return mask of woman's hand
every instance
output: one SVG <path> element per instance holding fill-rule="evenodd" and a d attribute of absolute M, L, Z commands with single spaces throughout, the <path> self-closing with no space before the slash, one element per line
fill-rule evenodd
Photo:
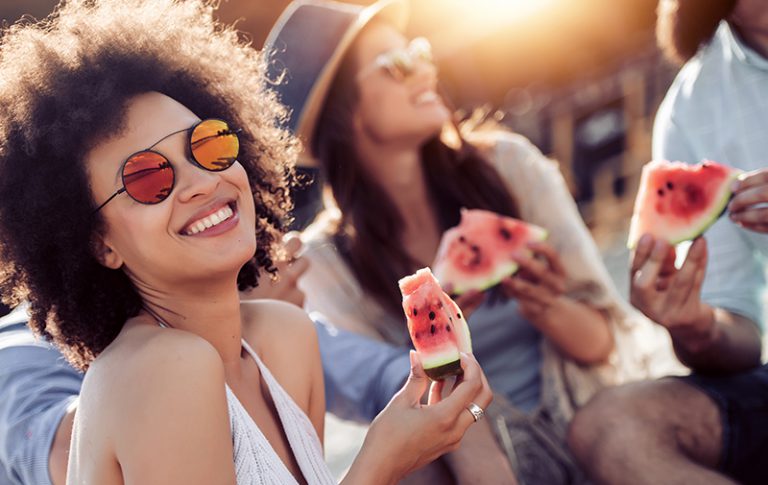
<path fill-rule="evenodd" d="M 273 299 L 285 301 L 303 307 L 305 294 L 298 288 L 297 281 L 306 272 L 310 263 L 300 255 L 303 245 L 298 233 L 292 232 L 285 235 L 283 239 L 284 258 L 274 263 L 277 270 L 277 279 L 273 280 L 270 274 L 265 272 L 260 276 L 258 286 L 241 294 L 241 299 L 245 300 L 256 299 Z"/>
<path fill-rule="evenodd" d="M 529 249 L 533 252 L 532 256 L 521 256 L 514 258 L 521 268 L 514 276 L 503 279 L 501 283 L 502 290 L 507 297 L 518 299 L 520 313 L 529 320 L 536 322 L 544 318 L 549 308 L 553 306 L 566 290 L 566 273 L 559 256 L 552 246 L 544 242 L 537 242 L 528 244 Z"/>
<path fill-rule="evenodd" d="M 464 374 L 457 381 L 449 395 L 441 397 L 444 381 L 432 382 L 427 406 L 420 403 L 430 384 L 416 353 L 411 351 L 411 372 L 407 382 L 374 421 L 370 427 L 361 451 L 344 482 L 351 483 L 394 483 L 405 475 L 446 453 L 458 449 L 460 441 L 469 426 L 475 423 L 475 418 L 467 408 L 473 403 L 484 410 L 492 401 L 492 393 L 480 366 L 471 354 L 462 354 L 461 363 Z"/>
<path fill-rule="evenodd" d="M 744 174 L 734 184 L 734 196 L 728 207 L 730 219 L 743 228 L 760 233 L 768 233 L 768 196 L 768 169 L 762 169 Z"/>

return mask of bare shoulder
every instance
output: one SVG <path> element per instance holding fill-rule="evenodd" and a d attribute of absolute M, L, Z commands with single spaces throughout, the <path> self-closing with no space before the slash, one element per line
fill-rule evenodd
<path fill-rule="evenodd" d="M 308 403 L 310 390 L 313 386 L 313 382 L 321 365 L 317 334 L 313 323 L 302 309 L 292 304 L 274 300 L 257 300 L 242 303 L 243 315 L 243 338 L 251 345 L 279 382 L 300 406 Z"/>
<path fill-rule="evenodd" d="M 86 375 L 81 396 L 81 409 L 88 409 L 91 398 L 98 404 L 93 413 L 110 422 L 112 417 L 121 422 L 132 422 L 125 417 L 138 413 L 151 413 L 153 409 L 168 409 L 184 403 L 178 402 L 179 396 L 188 396 L 192 393 L 198 394 L 201 400 L 214 398 L 216 394 L 224 395 L 224 369 L 220 356 L 213 346 L 202 338 L 188 332 L 145 325 L 134 325 L 123 330 L 118 337 L 94 362 Z"/>
<path fill-rule="evenodd" d="M 314 325 L 304 310 L 292 304 L 276 300 L 252 300 L 241 304 L 243 315 L 243 335 L 250 344 L 251 340 L 259 346 L 258 342 L 269 342 L 270 346 L 275 345 L 281 346 L 285 345 L 297 350 L 309 346 L 316 345 L 317 337 Z"/>
<path fill-rule="evenodd" d="M 138 483 L 195 483 L 194 476 L 206 483 L 214 483 L 214 477 L 231 475 L 231 438 L 228 418 L 223 364 L 217 350 L 201 337 L 183 331 L 139 324 L 126 326 L 115 341 L 96 359 L 86 375 L 75 423 L 73 451 L 80 456 L 94 456 L 108 452 L 126 475 L 133 476 Z M 208 443 L 207 447 L 190 447 L 189 443 Z M 176 477 L 170 482 L 161 477 Z"/>

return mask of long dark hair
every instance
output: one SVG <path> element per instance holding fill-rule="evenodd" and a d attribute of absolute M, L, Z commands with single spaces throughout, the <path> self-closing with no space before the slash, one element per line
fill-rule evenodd
<path fill-rule="evenodd" d="M 352 119 L 358 100 L 358 94 L 354 74 L 358 68 L 350 49 L 341 65 L 327 97 L 312 138 L 311 151 L 320 163 L 336 204 L 341 212 L 341 220 L 330 230 L 334 241 L 363 288 L 390 312 L 399 312 L 401 299 L 396 281 L 413 272 L 419 264 L 407 254 L 401 243 L 403 220 L 393 201 L 365 168 L 355 149 Z M 459 149 L 451 148 L 436 135 L 421 147 L 421 157 L 429 193 L 441 230 L 445 230 L 459 223 L 461 207 L 486 209 L 516 218 L 519 214 L 516 202 L 505 186 L 499 174 L 474 146 L 463 140 Z"/>
<path fill-rule="evenodd" d="M 678 64 L 682 64 L 694 56 L 698 50 L 712 38 L 720 22 L 728 17 L 735 7 L 737 0 L 676 0 L 660 2 L 658 8 L 658 19 L 656 29 L 657 43 L 668 59 Z"/>

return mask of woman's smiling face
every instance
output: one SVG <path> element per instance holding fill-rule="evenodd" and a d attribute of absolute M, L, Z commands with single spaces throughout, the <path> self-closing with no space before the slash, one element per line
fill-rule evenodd
<path fill-rule="evenodd" d="M 126 110 L 124 128 L 114 136 L 96 145 L 85 158 L 94 201 L 99 206 L 122 186 L 121 173 L 123 163 L 131 154 L 149 147 L 165 156 L 173 167 L 175 181 L 169 196 L 160 203 L 149 205 L 139 203 L 123 192 L 99 210 L 106 223 L 105 233 L 101 235 L 100 260 L 105 266 L 124 269 L 137 287 L 161 290 L 168 284 L 176 285 L 193 284 L 217 276 L 236 276 L 242 265 L 253 257 L 256 247 L 254 202 L 245 169 L 237 162 L 225 171 L 213 172 L 202 169 L 190 159 L 189 130 L 200 118 L 172 98 L 156 92 L 140 94 L 130 100 Z"/>

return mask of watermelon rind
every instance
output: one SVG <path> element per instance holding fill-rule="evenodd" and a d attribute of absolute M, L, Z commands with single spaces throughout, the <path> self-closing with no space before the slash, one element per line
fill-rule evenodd
<path fill-rule="evenodd" d="M 727 206 L 733 194 L 731 188 L 732 183 L 743 171 L 728 167 L 730 171 L 728 177 L 724 180 L 716 194 L 712 198 L 713 202 L 706 214 L 699 217 L 697 221 L 691 223 L 677 233 L 666 232 L 663 239 L 673 246 L 685 241 L 692 240 L 701 235 L 719 219 L 726 211 Z M 663 162 L 653 161 L 644 166 L 641 178 L 641 188 L 637 196 L 633 213 L 631 220 L 627 243 L 628 249 L 634 249 L 643 233 L 650 232 L 653 236 L 653 232 L 644 228 L 641 222 L 643 200 L 648 196 L 642 191 L 647 184 L 646 180 L 652 168 L 661 164 L 670 164 L 670 162 Z M 672 162 L 671 164 L 682 164 L 682 162 Z M 661 237 L 657 232 L 656 237 Z M 725 167 L 719 164 L 717 166 Z"/>
<path fill-rule="evenodd" d="M 442 380 L 448 377 L 456 375 L 458 376 L 463 374 L 463 370 L 460 363 L 460 360 L 456 360 L 441 366 L 428 369 L 424 368 L 426 375 L 431 379 L 437 381 Z"/>

